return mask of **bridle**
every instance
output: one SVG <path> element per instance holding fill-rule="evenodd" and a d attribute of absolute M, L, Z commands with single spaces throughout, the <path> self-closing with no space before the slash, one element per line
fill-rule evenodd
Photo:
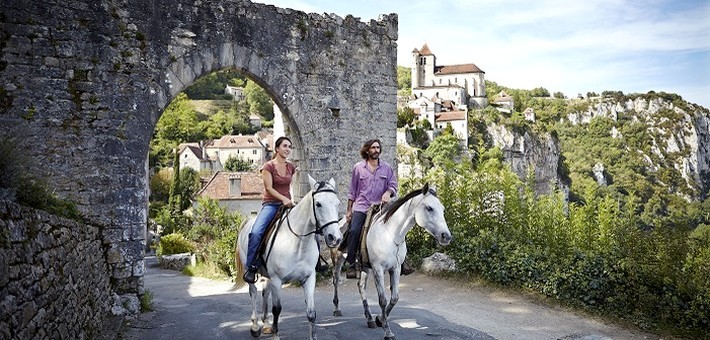
<path fill-rule="evenodd" d="M 324 188 L 326 183 L 327 182 L 318 182 L 315 190 L 311 192 L 312 200 L 312 205 L 313 215 L 316 222 L 316 226 L 315 230 L 305 234 L 301 235 L 296 233 L 292 228 L 290 224 L 290 220 L 287 214 L 286 218 L 289 229 L 294 235 L 300 237 L 304 237 L 313 234 L 323 235 L 323 230 L 327 227 L 332 224 L 337 224 L 339 220 L 330 221 L 323 225 L 321 225 L 316 212 L 315 195 L 319 193 L 326 193 L 328 192 L 336 194 L 335 190 L 328 188 Z"/>

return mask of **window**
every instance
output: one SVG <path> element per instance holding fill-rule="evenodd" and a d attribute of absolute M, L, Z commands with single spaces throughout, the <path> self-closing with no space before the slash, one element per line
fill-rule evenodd
<path fill-rule="evenodd" d="M 253 155 L 257 155 L 257 150 L 253 150 Z"/>

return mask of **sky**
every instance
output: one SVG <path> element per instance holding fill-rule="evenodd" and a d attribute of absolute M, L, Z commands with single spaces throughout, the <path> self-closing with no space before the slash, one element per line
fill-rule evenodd
<path fill-rule="evenodd" d="M 570 97 L 608 90 L 627 93 L 666 92 L 679 94 L 687 101 L 710 108 L 710 0 L 586 0 L 580 1 L 558 0 L 425 0 L 253 0 L 262 3 L 318 14 L 333 13 L 341 17 L 352 15 L 367 23 L 381 14 L 397 13 L 399 20 L 398 65 L 412 67 L 412 49 L 420 49 L 426 43 L 437 59 L 437 65 L 475 64 L 485 72 L 485 79 L 506 87 L 520 89 L 546 88 L 550 93 L 561 92 Z"/>

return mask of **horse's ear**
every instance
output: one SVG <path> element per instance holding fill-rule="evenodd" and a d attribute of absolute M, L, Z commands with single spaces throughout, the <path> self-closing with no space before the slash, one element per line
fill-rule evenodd
<path fill-rule="evenodd" d="M 429 189 L 429 185 L 427 182 L 422 189 L 422 194 L 426 195 L 427 193 L 428 195 Z"/>
<path fill-rule="evenodd" d="M 333 177 L 331 177 L 328 182 L 328 184 L 334 188 L 336 188 L 335 182 Z"/>
<path fill-rule="evenodd" d="M 314 189 L 316 185 L 317 182 L 309 173 L 308 176 L 309 183 L 312 189 Z"/>

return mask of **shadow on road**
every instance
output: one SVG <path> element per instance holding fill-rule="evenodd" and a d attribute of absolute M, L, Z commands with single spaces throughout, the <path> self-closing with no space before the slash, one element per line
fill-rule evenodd
<path fill-rule="evenodd" d="M 184 275 L 179 272 L 158 268 L 156 257 L 146 257 L 145 288 L 153 294 L 154 311 L 142 314 L 137 318 L 126 320 L 119 338 L 128 340 L 147 339 L 247 339 L 252 338 L 249 332 L 251 308 L 247 287 L 238 288 L 228 281 L 218 281 Z M 319 339 L 381 339 L 385 333 L 381 328 L 367 329 L 362 307 L 354 280 L 348 280 L 341 290 L 340 305 L 345 317 L 332 317 L 332 286 L 328 283 L 320 283 L 316 289 L 317 333 Z M 487 335 L 474 329 L 450 323 L 445 319 L 423 308 L 408 306 L 402 297 L 408 292 L 401 291 L 402 298 L 393 311 L 390 320 L 393 332 L 400 339 L 493 339 Z M 280 321 L 280 335 L 282 339 L 305 339 L 308 333 L 308 324 L 305 314 L 304 296 L 301 287 L 284 287 L 282 301 L 283 309 Z M 379 309 L 373 284 L 369 285 L 368 296 L 375 315 Z M 261 336 L 268 339 L 270 335 Z"/>

